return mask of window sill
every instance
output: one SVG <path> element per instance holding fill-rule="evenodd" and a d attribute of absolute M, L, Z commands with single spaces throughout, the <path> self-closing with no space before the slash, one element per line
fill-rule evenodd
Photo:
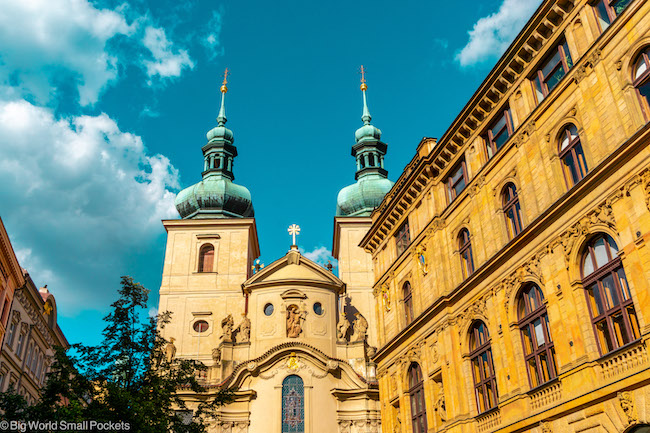
<path fill-rule="evenodd" d="M 482 412 L 477 415 L 476 416 L 477 421 L 481 418 L 487 418 L 491 416 L 492 415 L 498 414 L 499 410 L 499 406 L 498 405 L 494 407 L 489 409 Z"/>
<path fill-rule="evenodd" d="M 560 381 L 558 377 L 556 377 L 540 385 L 535 386 L 537 387 L 532 388 L 526 392 L 528 395 L 532 395 L 537 393 L 547 388 L 551 388 L 555 385 L 559 385 Z"/>
<path fill-rule="evenodd" d="M 637 345 L 639 345 L 642 341 L 640 338 L 629 343 L 611 351 L 601 356 L 597 361 L 602 363 L 603 362 L 610 360 L 610 358 L 614 357 L 627 350 Z"/>

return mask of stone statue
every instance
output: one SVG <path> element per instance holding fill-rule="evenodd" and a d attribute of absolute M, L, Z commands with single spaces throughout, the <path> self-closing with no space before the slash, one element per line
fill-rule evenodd
<path fill-rule="evenodd" d="M 238 334 L 237 335 L 237 343 L 245 343 L 250 342 L 251 324 L 251 320 L 245 315 L 247 314 L 242 314 L 243 318 L 241 323 L 237 327 Z"/>
<path fill-rule="evenodd" d="M 220 363 L 221 359 L 221 349 L 218 347 L 216 347 L 212 349 L 212 358 L 215 363 L 216 364 Z"/>
<path fill-rule="evenodd" d="M 369 326 L 367 321 L 360 312 L 356 312 L 355 315 L 356 319 L 354 323 L 352 341 L 356 342 L 359 341 L 365 341 L 367 332 Z"/>
<path fill-rule="evenodd" d="M 170 337 L 169 341 L 166 345 L 165 350 L 165 358 L 169 364 L 170 363 L 171 363 L 175 357 L 176 353 L 176 348 L 174 344 L 175 339 L 174 337 Z"/>
<path fill-rule="evenodd" d="M 445 404 L 444 390 L 442 382 L 436 382 L 436 390 L 437 398 L 435 404 L 435 410 L 440 418 L 443 423 L 447 420 L 447 416 Z"/>
<path fill-rule="evenodd" d="M 302 331 L 301 324 L 301 320 L 304 319 L 303 312 L 300 311 L 298 306 L 294 305 L 290 305 L 287 310 L 287 336 L 291 338 L 297 338 Z"/>
<path fill-rule="evenodd" d="M 347 319 L 345 312 L 341 311 L 338 325 L 337 326 L 337 341 L 341 342 L 345 342 L 348 331 L 350 328 L 350 323 Z"/>
<path fill-rule="evenodd" d="M 223 319 L 221 323 L 222 329 L 222 337 L 221 337 L 224 342 L 232 342 L 232 337 L 234 325 L 234 321 L 232 315 L 228 313 L 228 316 Z"/>

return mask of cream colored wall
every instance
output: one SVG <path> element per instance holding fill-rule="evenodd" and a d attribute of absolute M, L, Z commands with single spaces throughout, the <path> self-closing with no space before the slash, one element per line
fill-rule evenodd
<path fill-rule="evenodd" d="M 251 320 L 251 331 L 252 339 L 251 344 L 252 358 L 260 356 L 272 347 L 279 344 L 300 341 L 315 347 L 331 357 L 335 357 L 336 343 L 337 296 L 332 290 L 306 287 L 302 286 L 281 286 L 252 290 L 249 301 L 249 316 Z M 305 319 L 302 324 L 303 331 L 298 338 L 289 338 L 286 331 L 287 315 L 286 308 L 294 304 L 305 311 Z M 281 294 L 290 289 L 295 289 L 306 295 L 306 299 L 296 298 L 282 299 Z M 313 304 L 319 301 L 323 307 L 323 313 L 320 317 L 313 311 Z M 266 316 L 263 311 L 264 307 L 269 302 L 275 307 L 272 315 Z M 300 268 L 296 264 L 290 268 Z"/>
<path fill-rule="evenodd" d="M 334 433 L 338 431 L 337 420 L 337 406 L 335 397 L 331 394 L 331 390 L 341 386 L 338 380 L 330 374 L 322 378 L 315 377 L 314 374 L 321 375 L 321 369 L 315 365 L 308 359 L 304 358 L 300 360 L 307 368 L 294 372 L 283 368 L 287 359 L 281 359 L 270 371 L 277 371 L 271 379 L 265 379 L 259 376 L 251 379 L 250 388 L 256 390 L 258 397 L 250 402 L 251 419 L 250 432 L 281 433 L 282 383 L 287 376 L 295 374 L 301 377 L 304 383 L 305 409 L 305 433 Z"/>
<path fill-rule="evenodd" d="M 335 221 L 337 228 L 335 235 L 339 235 L 337 256 L 339 273 L 339 278 L 346 283 L 347 296 L 350 300 L 350 306 L 359 311 L 369 322 L 368 336 L 368 344 L 376 347 L 378 343 L 377 336 L 375 301 L 373 294 L 374 273 L 371 254 L 360 248 L 359 244 L 371 225 L 371 218 L 355 218 L 337 217 Z"/>
<path fill-rule="evenodd" d="M 215 219 L 211 220 L 177 220 L 164 222 L 168 235 L 162 282 L 160 291 L 159 312 L 170 311 L 172 315 L 171 321 L 162 332 L 166 338 L 174 337 L 178 357 L 188 357 L 197 358 L 206 363 L 211 363 L 211 351 L 220 343 L 221 329 L 221 320 L 229 314 L 233 315 L 236 327 L 240 321 L 245 307 L 245 300 L 241 291 L 241 285 L 248 277 L 256 249 L 257 239 L 252 239 L 250 233 L 255 220 L 250 219 L 234 220 Z M 215 247 L 215 255 L 213 272 L 198 273 L 198 263 L 199 249 L 207 242 Z M 209 325 L 209 330 L 199 336 L 193 329 L 192 324 L 199 319 L 206 320 Z"/>

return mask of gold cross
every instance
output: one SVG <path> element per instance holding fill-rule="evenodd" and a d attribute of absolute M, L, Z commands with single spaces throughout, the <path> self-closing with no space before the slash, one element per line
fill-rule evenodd
<path fill-rule="evenodd" d="M 366 71 L 363 65 L 362 64 L 360 69 L 361 77 L 361 85 L 360 87 L 362 91 L 363 91 L 367 90 L 367 86 L 365 78 L 365 73 Z"/>

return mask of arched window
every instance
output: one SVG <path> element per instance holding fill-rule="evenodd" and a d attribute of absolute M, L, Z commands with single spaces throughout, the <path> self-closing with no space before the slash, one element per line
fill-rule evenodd
<path fill-rule="evenodd" d="M 290 375 L 285 378 L 282 385 L 282 433 L 303 433 L 305 428 L 304 423 L 304 386 L 303 381 L 298 375 Z"/>
<path fill-rule="evenodd" d="M 565 178 L 568 186 L 570 187 L 576 184 L 585 177 L 588 172 L 587 166 L 581 142 L 575 125 L 569 124 L 564 129 L 560 137 L 560 146 L 559 155 L 563 163 Z"/>
<path fill-rule="evenodd" d="M 535 387 L 554 379 L 557 375 L 554 346 L 551 338 L 547 312 L 543 295 L 539 287 L 534 284 L 530 284 L 521 291 L 518 301 L 518 325 L 521 332 L 527 369 L 531 387 Z"/>
<path fill-rule="evenodd" d="M 459 251 L 461 259 L 461 264 L 463 279 L 465 279 L 471 275 L 474 271 L 473 258 L 470 237 L 469 231 L 465 228 L 460 231 L 458 238 L 459 247 Z"/>
<path fill-rule="evenodd" d="M 642 104 L 644 113 L 646 120 L 650 118 L 650 104 L 649 106 L 650 96 L 650 47 L 646 47 L 638 56 L 634 64 L 633 73 L 633 82 Z"/>
<path fill-rule="evenodd" d="M 205 272 L 213 272 L 214 252 L 214 248 L 211 244 L 207 244 L 202 246 L 200 250 L 198 272 L 202 273 Z"/>
<path fill-rule="evenodd" d="M 411 286 L 408 281 L 403 284 L 403 300 L 405 312 L 406 323 L 409 324 L 413 321 L 414 317 L 413 303 Z"/>
<path fill-rule="evenodd" d="M 585 288 L 594 330 L 596 334 L 601 354 L 605 354 L 638 339 L 640 335 L 639 326 L 630 291 L 621 259 L 617 255 L 618 247 L 611 237 L 605 234 L 599 234 L 589 241 L 583 252 L 582 259 L 582 283 Z"/>
<path fill-rule="evenodd" d="M 408 370 L 409 386 L 409 391 L 411 406 L 412 427 L 413 433 L 426 433 L 428 430 L 427 426 L 426 411 L 423 382 L 423 378 L 420 366 L 416 363 L 412 363 Z"/>
<path fill-rule="evenodd" d="M 479 414 L 495 407 L 496 408 L 498 395 L 489 335 L 487 328 L 483 322 L 477 321 L 472 327 L 470 331 L 470 353 L 477 406 Z"/>
<path fill-rule="evenodd" d="M 504 188 L 502 194 L 503 208 L 506 220 L 508 234 L 511 239 L 518 235 L 523 229 L 523 224 L 521 210 L 518 196 L 516 188 L 513 183 L 508 183 Z"/>

